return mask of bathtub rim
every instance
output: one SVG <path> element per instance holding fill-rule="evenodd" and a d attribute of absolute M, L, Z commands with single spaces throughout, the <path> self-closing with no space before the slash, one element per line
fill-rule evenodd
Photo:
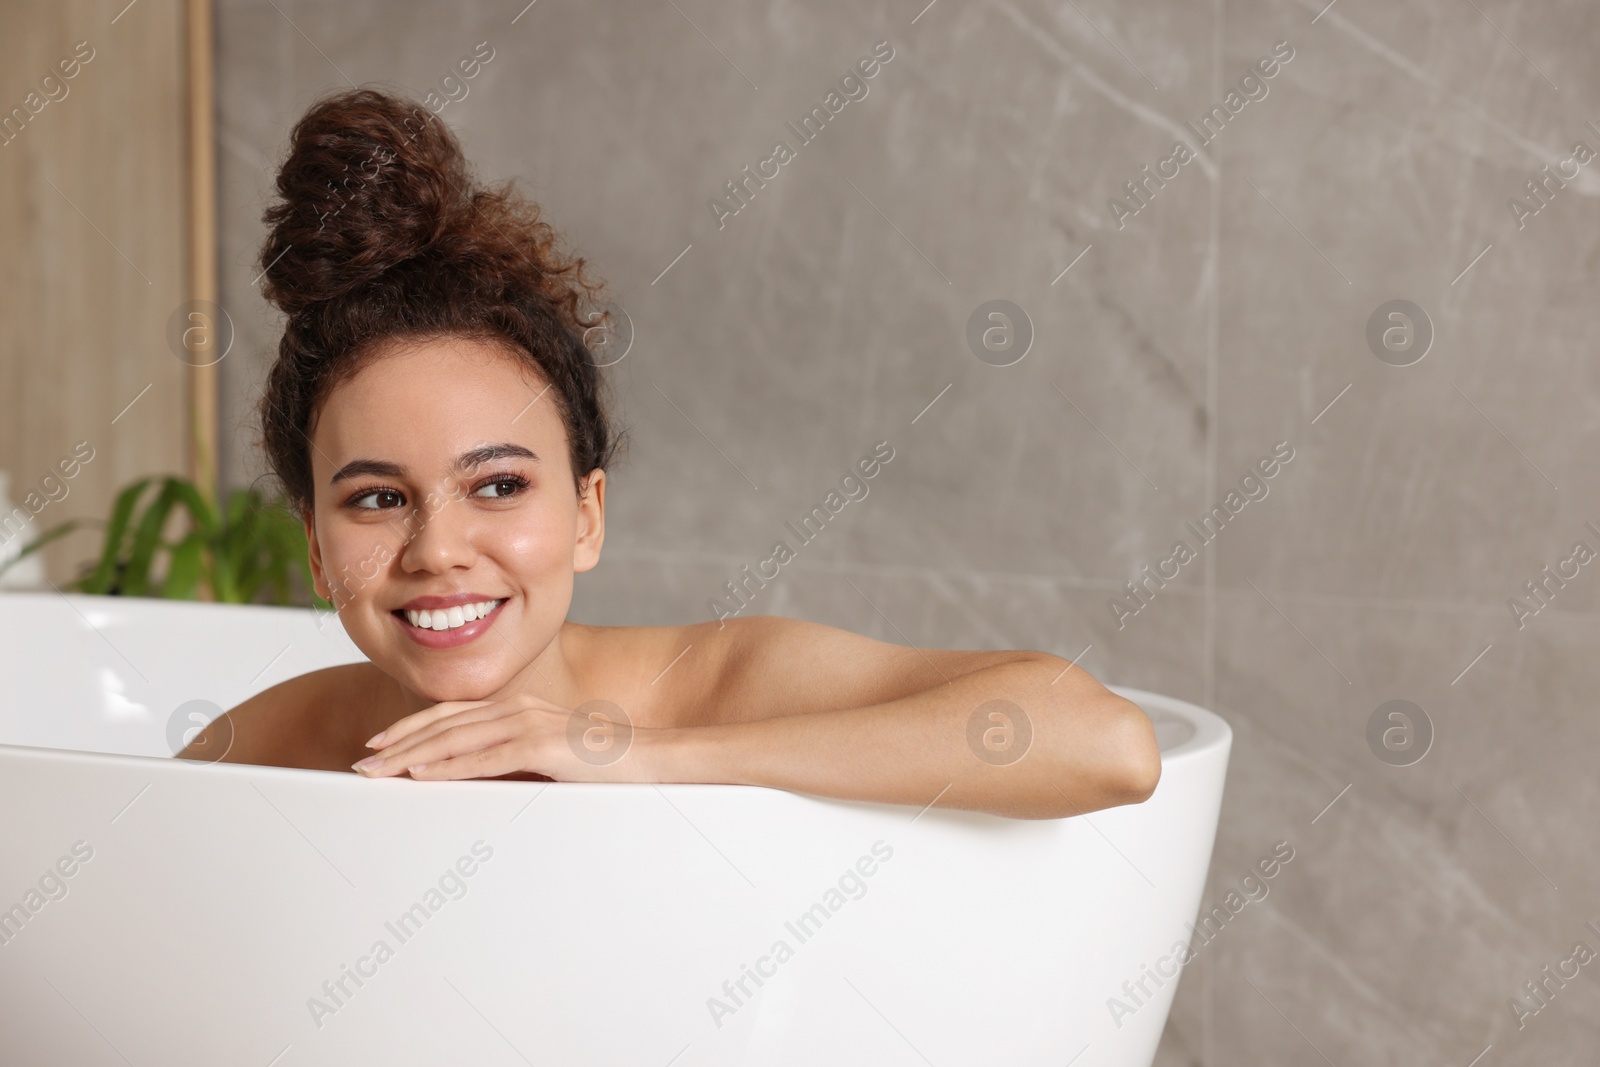
<path fill-rule="evenodd" d="M 369 779 L 354 773 L 238 763 L 212 763 L 168 757 L 0 743 L 0 761 L 9 758 L 54 760 L 86 765 L 134 767 L 153 771 L 156 765 L 186 774 L 190 770 L 224 774 L 263 775 L 285 781 L 360 781 L 368 784 L 361 788 L 398 788 L 495 789 L 533 785 L 571 788 L 600 789 L 604 791 L 635 790 L 649 786 L 674 790 L 761 790 L 813 801 L 848 804 L 869 804 L 874 807 L 897 806 L 819 796 L 763 786 L 722 783 L 597 783 L 557 782 L 543 783 L 470 779 L 442 782 L 414 782 L 405 778 Z M 1152 705 L 1164 712 L 1185 719 L 1195 726 L 1195 735 L 1162 753 L 1163 770 L 1202 759 L 1220 749 L 1225 753 L 1231 745 L 1231 728 L 1220 716 L 1189 702 L 1159 694 L 1123 686 L 1107 686 L 1111 690 L 1141 706 Z"/>
<path fill-rule="evenodd" d="M 1159 715 L 1183 720 L 1193 727 L 1193 735 L 1161 751 L 1163 769 L 1206 758 L 1205 754 L 1220 748 L 1226 756 L 1231 748 L 1232 729 L 1219 714 L 1189 701 L 1148 690 L 1103 681 L 1108 690 L 1140 706 L 1152 719 L 1151 708 Z M 252 614 L 271 613 L 283 616 L 316 613 L 311 607 L 203 602 L 0 588 L 0 611 L 9 604 L 22 607 L 31 602 L 67 601 L 81 625 L 98 630 L 78 608 L 79 604 L 122 613 L 186 611 L 199 607 L 209 612 L 226 611 Z M 0 742 L 0 753 L 16 750 L 79 758 L 171 762 L 178 758 L 22 745 Z M 222 766 L 297 774 L 308 773 L 304 769 L 271 767 L 249 764 L 218 764 Z M 508 783 L 477 781 L 478 785 L 571 784 L 643 784 L 639 783 Z M 729 786 L 719 783 L 663 783 L 675 785 L 714 786 L 726 788 L 766 788 L 753 786 Z M 345 662 L 363 662 L 358 657 Z M 450 784 L 468 784 L 473 779 Z M 340 774 L 345 772 L 308 772 Z"/>

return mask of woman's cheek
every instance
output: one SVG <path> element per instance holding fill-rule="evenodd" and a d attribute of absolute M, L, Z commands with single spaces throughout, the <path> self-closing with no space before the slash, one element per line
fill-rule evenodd
<path fill-rule="evenodd" d="M 508 564 L 523 561 L 525 565 L 542 566 L 543 560 L 559 542 L 560 519 L 551 515 L 543 508 L 525 508 L 499 515 L 484 544 L 487 550 L 500 557 Z"/>
<path fill-rule="evenodd" d="M 547 568 L 551 539 L 537 527 L 520 526 L 516 529 L 504 531 L 497 541 L 497 554 L 507 569 L 519 573 L 537 573 Z"/>
<path fill-rule="evenodd" d="M 374 536 L 371 531 L 354 528 L 336 532 L 324 542 L 324 567 L 332 579 L 342 576 L 354 577 L 359 581 L 370 582 L 376 579 L 396 557 L 396 550 L 387 538 Z"/>

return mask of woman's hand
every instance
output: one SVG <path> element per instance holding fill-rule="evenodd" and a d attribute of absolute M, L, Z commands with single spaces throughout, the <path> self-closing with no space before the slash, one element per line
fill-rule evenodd
<path fill-rule="evenodd" d="M 531 695 L 519 694 L 502 700 L 443 702 L 403 718 L 368 742 L 377 753 L 353 765 L 353 770 L 370 777 L 385 777 L 407 772 L 416 779 L 441 780 L 495 777 L 520 772 L 533 772 L 560 781 L 653 781 L 642 756 L 650 738 L 663 731 L 633 728 L 619 707 L 604 701 L 590 701 L 574 712 Z"/>

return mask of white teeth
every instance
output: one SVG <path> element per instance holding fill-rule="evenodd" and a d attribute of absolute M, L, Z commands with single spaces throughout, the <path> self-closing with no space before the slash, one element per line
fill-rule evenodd
<path fill-rule="evenodd" d="M 457 606 L 448 609 L 432 610 L 418 610 L 406 609 L 405 614 L 412 626 L 439 631 L 457 628 L 468 623 L 484 617 L 501 604 L 504 600 L 489 601 Z"/>

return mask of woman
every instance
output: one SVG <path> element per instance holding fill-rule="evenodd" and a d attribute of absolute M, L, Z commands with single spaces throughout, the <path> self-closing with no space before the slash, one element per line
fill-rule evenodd
<path fill-rule="evenodd" d="M 599 563 L 607 472 L 617 445 L 602 402 L 600 374 L 587 346 L 600 293 L 533 206 L 510 189 L 475 185 L 452 133 L 425 110 L 382 93 L 359 89 L 319 101 L 294 129 L 262 253 L 266 294 L 289 318 L 260 406 L 267 457 L 305 524 L 315 585 L 369 661 L 316 671 L 279 684 L 237 706 L 180 755 L 193 759 L 231 728 L 227 761 L 432 779 L 512 777 L 580 781 L 744 783 L 841 798 L 974 809 L 1020 818 L 1054 818 L 1147 799 L 1161 772 L 1152 725 L 1143 712 L 1061 658 L 1034 651 L 973 652 L 906 648 L 801 620 L 759 616 L 663 627 L 588 626 L 566 620 L 575 576 Z"/>

